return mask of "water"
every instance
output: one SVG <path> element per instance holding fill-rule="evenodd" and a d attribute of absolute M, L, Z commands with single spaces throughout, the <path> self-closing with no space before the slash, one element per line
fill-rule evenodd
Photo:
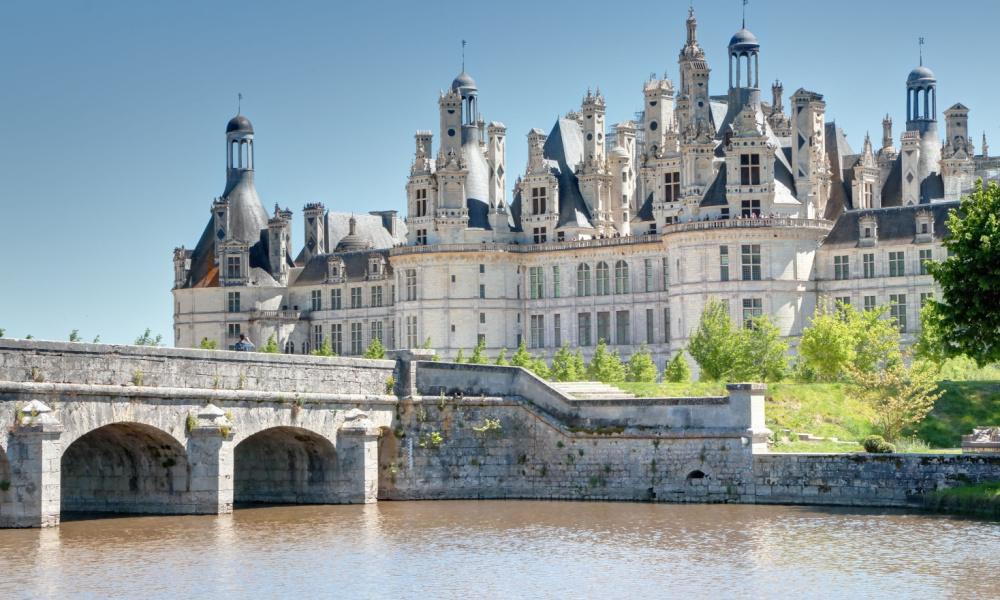
<path fill-rule="evenodd" d="M 674 597 L 907 598 L 1000 598 L 1000 523 L 889 511 L 852 511 L 837 509 L 725 505 L 659 505 L 620 503 L 457 501 L 453 502 L 386 502 L 365 506 L 307 506 L 242 509 L 223 517 L 140 517 L 67 521 L 54 530 L 0 530 L 0 598 L 225 598 L 248 597 L 316 598 L 667 598 Z"/>

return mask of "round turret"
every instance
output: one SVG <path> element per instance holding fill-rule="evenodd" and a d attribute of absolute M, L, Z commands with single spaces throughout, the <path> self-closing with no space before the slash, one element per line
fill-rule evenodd
<path fill-rule="evenodd" d="M 754 34 L 744 27 L 733 35 L 729 44 L 729 48 L 731 52 L 736 52 L 758 50 L 760 47 L 759 41 Z"/>
<path fill-rule="evenodd" d="M 921 65 L 911 71 L 907 78 L 907 85 L 923 85 L 936 82 L 936 78 L 933 72 L 928 68 L 922 65 Z"/>
<path fill-rule="evenodd" d="M 347 252 L 370 249 L 372 245 L 369 241 L 364 239 L 356 233 L 356 219 L 352 216 L 349 221 L 349 233 L 340 240 L 335 248 L 335 252 Z"/>
<path fill-rule="evenodd" d="M 463 93 L 469 91 L 477 91 L 477 86 L 475 80 L 468 73 L 463 70 L 453 81 L 451 86 L 452 90 L 458 90 Z"/>

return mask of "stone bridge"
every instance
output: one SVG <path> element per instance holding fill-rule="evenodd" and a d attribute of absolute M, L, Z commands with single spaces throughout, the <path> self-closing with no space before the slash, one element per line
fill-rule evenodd
<path fill-rule="evenodd" d="M 378 476 L 377 452 L 380 429 L 389 426 L 397 399 L 393 392 L 395 361 L 312 357 L 138 347 L 0 340 L 0 422 L 5 424 L 0 437 L 0 527 L 23 527 L 56 525 L 63 511 L 95 513 L 213 514 L 231 512 L 234 502 L 287 503 L 364 503 L 376 500 Z"/>

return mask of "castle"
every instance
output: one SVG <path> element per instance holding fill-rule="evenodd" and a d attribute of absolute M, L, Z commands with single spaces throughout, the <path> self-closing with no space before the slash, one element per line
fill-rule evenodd
<path fill-rule="evenodd" d="M 959 103 L 946 110 L 944 144 L 937 129 L 936 76 L 922 63 L 906 77 L 906 123 L 897 148 L 888 115 L 883 121 L 881 146 L 877 151 L 867 136 L 859 153 L 827 116 L 823 95 L 799 88 L 785 109 L 782 83 L 774 82 L 770 103 L 761 98 L 759 41 L 745 26 L 729 40 L 728 91 L 723 97 L 709 94 L 710 69 L 698 40 L 694 10 L 688 15 L 686 41 L 678 57 L 680 84 L 653 76 L 643 84 L 643 108 L 637 120 L 606 126 L 604 96 L 588 89 L 579 109 L 557 120 L 548 133 L 534 128 L 527 135 L 529 161 L 507 198 L 506 127 L 481 118 L 477 83 L 464 69 L 438 98 L 440 121 L 437 151 L 430 131 L 417 131 L 404 220 L 391 210 L 356 215 L 328 212 L 320 202 L 304 206 L 304 247 L 296 254 L 290 244 L 293 214 L 285 208 L 266 212 L 254 188 L 254 128 L 241 114 L 227 124 L 227 180 L 223 195 L 212 203 L 210 220 L 194 249 L 174 249 L 174 345 L 195 348 L 206 338 L 226 348 L 245 333 L 259 345 L 273 336 L 285 353 L 307 353 L 328 341 L 336 354 L 357 356 L 376 338 L 389 348 L 414 348 L 427 343 L 448 358 L 483 341 L 492 356 L 523 341 L 536 353 L 549 356 L 565 343 L 588 352 L 602 339 L 627 355 L 645 343 L 661 364 L 686 344 L 709 298 L 726 301 L 735 323 L 767 313 L 793 344 L 823 297 L 865 308 L 886 304 L 908 342 L 919 328 L 920 305 L 935 292 L 925 263 L 945 258 L 946 214 L 979 178 L 995 177 L 1000 160 L 989 157 L 985 137 L 977 155 L 968 131 L 969 109 Z"/>

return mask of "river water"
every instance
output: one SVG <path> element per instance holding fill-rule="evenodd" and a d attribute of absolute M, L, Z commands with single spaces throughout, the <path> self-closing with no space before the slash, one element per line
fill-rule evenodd
<path fill-rule="evenodd" d="M 247 508 L 223 517 L 139 517 L 73 520 L 49 530 L 0 530 L 0 598 L 212 598 L 272 597 L 277 598 L 668 598 L 684 596 L 722 598 L 1000 598 L 1000 523 L 901 512 L 769 506 L 494 501 L 446 501 L 442 502 L 386 502 L 365 506 L 310 506 Z"/>

